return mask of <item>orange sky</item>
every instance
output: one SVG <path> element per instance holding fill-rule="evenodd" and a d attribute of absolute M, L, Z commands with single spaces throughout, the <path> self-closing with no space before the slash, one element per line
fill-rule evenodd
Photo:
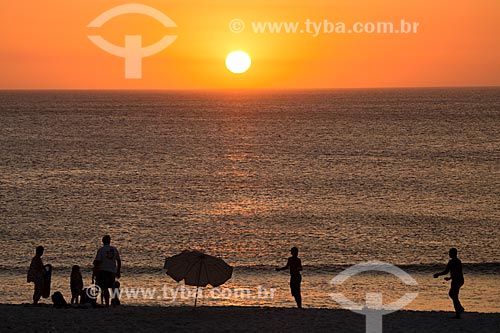
<path fill-rule="evenodd" d="M 442 86 L 500 86 L 500 1 L 496 0 L 386 0 L 310 0 L 306 1 L 288 0 L 204 0 L 161 0 L 126 1 L 120 0 L 0 0 L 0 89 L 179 89 L 391 87 Z M 251 21 L 303 21 L 307 20 L 345 22 L 349 24 L 359 21 L 391 21 L 399 23 L 400 19 L 420 22 L 419 32 L 415 34 L 346 34 L 326 34 L 315 37 L 305 34 L 257 34 L 252 31 Z M 98 34 L 114 44 L 123 45 L 125 35 L 142 35 L 144 46 L 155 43 L 165 35 L 178 35 L 177 40 L 162 52 L 143 59 L 142 80 L 128 80 L 124 79 L 124 59 L 109 54 L 97 47 L 86 36 L 90 34 Z M 88 24 L 103 12 L 115 6 L 134 2 L 148 5 L 158 9 L 167 15 L 177 24 L 178 28 L 166 28 L 153 18 L 141 15 L 131 14 L 114 18 L 100 28 L 87 28 Z M 247 73 L 239 75 L 232 74 L 225 68 L 224 61 L 226 54 L 235 49 L 245 50 L 252 56 L 253 65 Z M 229 23 L 234 17 L 246 21 L 246 30 L 239 35 L 229 31 Z"/>

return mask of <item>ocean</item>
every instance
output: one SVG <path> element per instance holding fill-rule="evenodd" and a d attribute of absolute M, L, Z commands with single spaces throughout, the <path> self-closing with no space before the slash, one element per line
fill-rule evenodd
<path fill-rule="evenodd" d="M 26 271 L 37 244 L 45 246 L 44 262 L 54 265 L 53 287 L 70 299 L 69 278 L 72 264 L 81 265 L 85 283 L 90 284 L 90 267 L 103 235 L 110 234 L 123 259 L 122 288 L 127 291 L 150 287 L 154 294 L 121 297 L 124 304 L 180 305 L 192 303 L 192 294 L 180 300 L 158 292 L 162 288 L 176 289 L 179 285 L 162 271 L 165 258 L 187 249 L 197 249 L 220 257 L 235 268 L 233 276 L 220 290 L 205 289 L 200 305 L 226 305 L 295 306 L 289 292 L 287 272 L 276 272 L 273 268 L 285 265 L 291 246 L 298 246 L 304 268 L 302 287 L 305 307 L 339 308 L 329 293 L 341 291 L 361 303 L 366 292 L 384 292 L 384 299 L 397 299 L 410 289 L 419 295 L 406 309 L 452 311 L 447 282 L 431 278 L 433 273 L 444 269 L 449 247 L 457 247 L 465 268 L 465 284 L 460 295 L 467 311 L 500 312 L 500 103 L 500 88 L 438 88 L 434 89 L 362 89 L 294 91 L 238 91 L 180 92 L 154 91 L 0 91 L 0 303 L 31 302 L 32 285 L 26 283 Z M 387 262 L 408 272 L 419 284 L 410 287 L 388 273 L 365 272 L 336 287 L 329 282 L 347 267 L 372 260 Z M 235 297 L 242 288 L 252 291 L 252 297 Z M 257 297 L 255 291 L 273 290 L 273 296 Z"/>

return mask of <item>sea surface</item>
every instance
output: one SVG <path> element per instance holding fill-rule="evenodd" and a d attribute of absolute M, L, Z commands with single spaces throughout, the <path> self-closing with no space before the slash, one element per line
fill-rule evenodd
<path fill-rule="evenodd" d="M 197 249 L 220 257 L 235 268 L 233 278 L 218 290 L 202 288 L 199 304 L 293 306 L 286 272 L 276 272 L 273 268 L 285 265 L 291 246 L 298 246 L 304 268 L 302 287 L 305 307 L 340 307 L 329 294 L 340 291 L 362 305 L 366 292 L 381 292 L 387 301 L 396 300 L 407 292 L 418 292 L 418 297 L 405 308 L 421 310 L 453 310 L 447 295 L 449 283 L 431 276 L 445 268 L 448 248 L 456 246 L 465 265 L 465 284 L 461 295 L 466 311 L 500 312 L 500 88 L 380 89 L 369 90 L 173 92 L 157 91 L 0 91 L 0 303 L 31 302 L 32 285 L 26 283 L 26 271 L 37 244 L 45 246 L 44 262 L 54 265 L 52 289 L 61 291 L 69 299 L 69 277 L 72 264 L 81 265 L 85 283 L 90 284 L 90 267 L 103 235 L 110 234 L 123 259 L 122 288 L 128 292 L 134 288 L 156 288 L 155 295 L 122 297 L 122 303 L 165 305 L 192 304 L 192 289 L 184 290 L 186 297 L 174 300 L 168 291 L 181 287 L 162 271 L 165 258 L 187 249 Z M 362 273 L 335 287 L 329 282 L 338 274 L 352 265 L 375 260 L 399 266 L 416 280 L 419 286 L 409 286 L 388 273 Z M 238 291 L 249 289 L 252 296 L 238 297 Z M 274 291 L 273 296 L 256 294 L 260 290 Z"/>

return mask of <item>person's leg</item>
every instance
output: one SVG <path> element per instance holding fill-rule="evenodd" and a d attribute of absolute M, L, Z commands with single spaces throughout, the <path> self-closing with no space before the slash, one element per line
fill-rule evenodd
<path fill-rule="evenodd" d="M 109 291 L 110 286 L 109 281 L 109 272 L 103 272 L 104 277 L 103 278 L 104 282 L 104 286 L 102 290 L 102 295 L 103 295 L 106 307 L 109 307 L 109 300 L 110 296 Z"/>
<path fill-rule="evenodd" d="M 302 300 L 300 292 L 299 294 L 298 294 L 295 296 L 294 297 L 298 308 L 301 309 L 302 307 Z"/>
<path fill-rule="evenodd" d="M 102 304 L 104 303 L 104 294 L 106 289 L 105 272 L 103 271 L 98 271 L 96 274 L 96 284 L 100 292 L 101 305 Z M 96 305 L 97 303 L 97 294 L 96 296 Z"/>
<path fill-rule="evenodd" d="M 457 318 L 459 318 L 460 314 L 463 310 L 463 308 L 459 300 L 459 292 L 461 285 L 456 283 L 451 282 L 451 286 L 449 292 L 449 297 L 452 299 Z"/>
<path fill-rule="evenodd" d="M 115 274 L 111 272 L 104 272 L 105 274 L 105 283 L 106 287 L 103 294 L 104 295 L 105 303 L 107 307 L 110 305 L 110 290 L 114 288 L 115 276 Z"/>
<path fill-rule="evenodd" d="M 292 276 L 290 282 L 291 293 L 295 300 L 298 308 L 302 308 L 302 301 L 300 287 L 301 280 L 301 276 Z"/>
<path fill-rule="evenodd" d="M 297 303 L 298 308 L 302 308 L 302 304 L 301 289 L 301 276 L 299 276 L 297 283 L 296 304 Z"/>
<path fill-rule="evenodd" d="M 79 304 L 79 298 L 80 292 L 78 290 L 74 290 L 73 292 L 72 290 L 72 295 L 71 304 Z"/>
<path fill-rule="evenodd" d="M 456 305 L 454 302 L 454 305 L 459 312 L 460 313 L 464 312 L 464 309 L 459 299 L 459 295 L 460 289 L 463 285 L 463 281 L 462 283 L 458 283 L 456 287 Z"/>
<path fill-rule="evenodd" d="M 39 279 L 34 282 L 34 289 L 33 300 L 33 304 L 38 304 L 43 292 L 44 283 L 43 279 Z"/>

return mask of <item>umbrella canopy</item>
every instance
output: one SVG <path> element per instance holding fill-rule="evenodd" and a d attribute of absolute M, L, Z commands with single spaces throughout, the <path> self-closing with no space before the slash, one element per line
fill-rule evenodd
<path fill-rule="evenodd" d="M 216 287 L 221 285 L 231 278 L 233 270 L 234 269 L 221 259 L 213 256 L 207 255 L 201 252 L 192 250 L 186 250 L 181 253 L 172 257 L 168 257 L 165 261 L 164 267 L 168 275 L 178 282 L 184 280 L 186 285 L 199 287 L 200 286 L 206 286 L 209 284 Z"/>

